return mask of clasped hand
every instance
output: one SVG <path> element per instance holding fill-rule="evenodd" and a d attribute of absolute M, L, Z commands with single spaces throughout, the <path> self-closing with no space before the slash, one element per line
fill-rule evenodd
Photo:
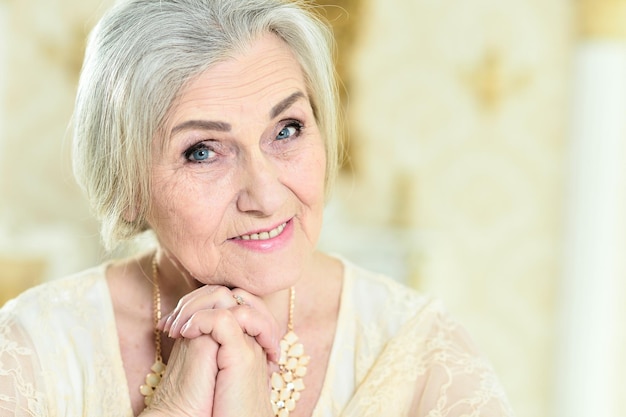
<path fill-rule="evenodd" d="M 177 339 L 169 359 L 166 372 L 155 393 L 153 402 L 150 407 L 149 414 L 174 416 L 213 417 L 240 416 L 273 416 L 269 398 L 268 361 L 277 362 L 279 353 L 279 331 L 278 324 L 261 299 L 241 289 L 231 290 L 222 286 L 207 285 L 191 292 L 181 299 L 175 309 L 161 320 L 159 327 L 165 335 Z"/>

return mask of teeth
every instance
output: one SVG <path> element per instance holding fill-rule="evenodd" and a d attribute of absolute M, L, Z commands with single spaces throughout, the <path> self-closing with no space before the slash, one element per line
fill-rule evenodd
<path fill-rule="evenodd" d="M 284 223 L 273 229 L 268 232 L 255 233 L 248 235 L 242 235 L 237 239 L 246 240 L 267 240 L 275 237 L 281 234 L 286 226 L 287 223 Z"/>

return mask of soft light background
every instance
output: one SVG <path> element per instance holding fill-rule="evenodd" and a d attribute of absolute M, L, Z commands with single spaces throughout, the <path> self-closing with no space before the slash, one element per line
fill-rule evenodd
<path fill-rule="evenodd" d="M 336 0 L 344 9 L 328 8 L 339 38 L 338 68 L 345 82 L 350 163 L 344 170 L 329 208 L 321 246 L 443 299 L 452 313 L 468 328 L 493 363 L 519 417 L 626 416 L 626 361 L 623 325 L 626 314 L 624 290 L 626 230 L 626 0 Z M 67 132 L 85 35 L 110 2 L 98 0 L 0 0 L 0 303 L 22 288 L 94 265 L 106 257 L 99 245 L 97 227 L 71 177 Z"/>

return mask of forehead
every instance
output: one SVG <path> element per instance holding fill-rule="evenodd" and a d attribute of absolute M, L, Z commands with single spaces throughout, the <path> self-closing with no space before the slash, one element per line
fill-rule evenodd
<path fill-rule="evenodd" d="M 187 84 L 179 94 L 170 111 L 170 118 L 179 119 L 191 113 L 222 113 L 226 110 L 240 109 L 253 110 L 251 107 L 267 112 L 267 107 L 298 91 L 306 94 L 306 88 L 303 74 L 300 66 L 289 46 L 276 35 L 267 34 L 254 41 L 244 50 L 230 58 L 214 65 Z"/>

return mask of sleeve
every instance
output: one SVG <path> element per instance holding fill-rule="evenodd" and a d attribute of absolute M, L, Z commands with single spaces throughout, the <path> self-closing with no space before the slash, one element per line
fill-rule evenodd
<path fill-rule="evenodd" d="M 416 379 L 414 396 L 409 416 L 438 417 L 474 416 L 489 417 L 510 417 L 514 415 L 503 390 L 489 362 L 478 350 L 465 329 L 443 312 L 434 313 L 429 332 L 425 336 L 423 353 L 417 355 L 419 372 Z"/>
<path fill-rule="evenodd" d="M 28 334 L 16 319 L 15 313 L 6 306 L 0 312 L 0 416 L 47 416 L 45 407 L 44 396 L 43 378 L 39 359 L 32 341 Z"/>
<path fill-rule="evenodd" d="M 357 357 L 357 372 L 365 376 L 357 381 L 357 388 L 345 409 L 341 412 L 341 417 L 367 417 L 390 416 L 417 417 L 513 417 L 513 413 L 502 389 L 489 363 L 479 352 L 463 328 L 448 316 L 438 302 L 434 302 L 414 314 L 399 330 L 396 334 L 385 342 L 383 347 L 372 360 L 362 361 Z M 366 344 L 372 344 L 381 329 L 376 327 L 367 332 L 370 336 L 363 339 L 357 351 L 367 350 Z"/>

